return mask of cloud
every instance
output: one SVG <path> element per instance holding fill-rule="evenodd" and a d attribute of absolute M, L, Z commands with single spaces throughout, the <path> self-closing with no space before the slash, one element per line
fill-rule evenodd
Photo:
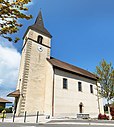
<path fill-rule="evenodd" d="M 18 77 L 19 68 L 21 55 L 13 46 L 12 44 L 6 46 L 6 42 L 4 45 L 4 43 L 0 43 L 0 97 L 4 97 L 10 92 L 13 90 L 15 90 Z"/>

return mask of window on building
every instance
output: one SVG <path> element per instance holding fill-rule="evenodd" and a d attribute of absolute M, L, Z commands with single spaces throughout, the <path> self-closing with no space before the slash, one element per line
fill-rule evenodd
<path fill-rule="evenodd" d="M 90 85 L 90 93 L 93 93 L 93 85 Z"/>
<path fill-rule="evenodd" d="M 63 89 L 67 89 L 68 87 L 68 82 L 66 78 L 63 78 Z"/>
<path fill-rule="evenodd" d="M 82 101 L 79 105 L 79 113 L 83 113 L 83 106 L 84 108 Z"/>
<path fill-rule="evenodd" d="M 78 91 L 82 91 L 82 83 L 80 82 L 78 82 Z"/>
<path fill-rule="evenodd" d="M 39 35 L 37 39 L 37 42 L 40 44 L 42 44 L 43 37 Z"/>

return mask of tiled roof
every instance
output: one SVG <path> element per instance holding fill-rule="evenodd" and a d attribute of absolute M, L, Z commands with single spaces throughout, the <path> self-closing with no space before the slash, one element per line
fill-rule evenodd
<path fill-rule="evenodd" d="M 66 71 L 70 71 L 69 72 L 77 74 L 84 77 L 89 78 L 96 80 L 97 80 L 97 77 L 93 74 L 90 72 L 75 66 L 67 63 L 59 60 L 51 57 L 50 59 L 47 59 L 53 66 L 64 70 Z"/>

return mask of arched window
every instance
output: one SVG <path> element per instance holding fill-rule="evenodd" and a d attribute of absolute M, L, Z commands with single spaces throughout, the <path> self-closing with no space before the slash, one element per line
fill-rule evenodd
<path fill-rule="evenodd" d="M 39 35 L 37 39 L 37 42 L 40 44 L 42 44 L 43 37 Z"/>
<path fill-rule="evenodd" d="M 83 106 L 84 108 L 82 101 L 79 105 L 79 113 L 83 113 Z"/>

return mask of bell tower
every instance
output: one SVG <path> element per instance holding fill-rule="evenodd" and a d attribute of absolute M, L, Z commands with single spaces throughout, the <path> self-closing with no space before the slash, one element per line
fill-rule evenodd
<path fill-rule="evenodd" d="M 17 89 L 19 89 L 20 93 L 20 97 L 18 99 L 16 109 L 16 114 L 19 115 L 23 115 L 24 112 L 27 111 L 27 114 L 34 115 L 38 110 L 42 115 L 44 112 L 45 92 L 46 76 L 46 72 L 47 58 L 50 58 L 51 42 L 51 40 L 52 36 L 44 26 L 44 24 L 41 11 L 40 11 L 36 20 L 34 24 L 28 27 L 27 31 L 25 33 L 23 38 L 24 40 L 23 44 L 21 61 Z"/>
<path fill-rule="evenodd" d="M 48 31 L 44 26 L 44 24 L 41 11 L 40 11 L 37 18 L 36 19 L 35 23 L 31 26 L 30 25 L 25 33 L 24 38 L 23 36 L 24 41 L 24 45 L 26 45 L 27 40 L 32 41 L 35 43 L 37 43 L 38 47 L 37 47 L 40 52 L 44 51 L 43 50 L 43 48 L 47 48 L 47 58 L 50 58 L 50 50 L 51 46 L 50 42 L 52 37 L 50 33 Z"/>

